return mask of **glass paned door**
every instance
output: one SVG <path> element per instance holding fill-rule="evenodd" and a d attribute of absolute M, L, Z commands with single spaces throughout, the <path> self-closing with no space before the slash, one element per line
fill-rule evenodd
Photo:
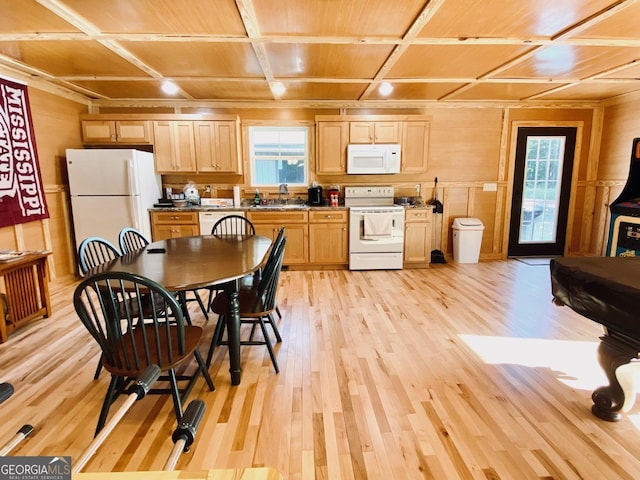
<path fill-rule="evenodd" d="M 553 127 L 529 127 L 518 129 L 518 133 L 509 242 L 509 256 L 554 255 L 561 255 L 564 250 L 572 165 L 575 146 L 575 128 Z"/>

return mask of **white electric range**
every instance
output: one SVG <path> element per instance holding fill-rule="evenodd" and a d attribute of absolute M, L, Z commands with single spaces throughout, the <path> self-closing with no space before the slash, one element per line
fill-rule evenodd
<path fill-rule="evenodd" d="M 349 207 L 349 270 L 402 269 L 404 241 L 404 207 L 394 205 L 394 188 L 390 186 L 351 186 L 345 188 L 345 206 Z"/>

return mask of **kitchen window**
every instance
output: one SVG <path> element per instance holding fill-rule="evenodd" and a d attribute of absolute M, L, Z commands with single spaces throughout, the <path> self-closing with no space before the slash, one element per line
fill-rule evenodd
<path fill-rule="evenodd" d="M 309 141 L 309 126 L 250 126 L 248 130 L 249 134 L 249 150 L 251 170 L 251 185 L 255 187 L 276 186 L 284 184 L 291 186 L 304 186 L 308 185 Z"/>

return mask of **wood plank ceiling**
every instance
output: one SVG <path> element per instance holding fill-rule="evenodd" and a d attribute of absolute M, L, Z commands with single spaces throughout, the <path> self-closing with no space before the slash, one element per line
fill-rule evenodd
<path fill-rule="evenodd" d="M 640 14 L 640 0 L 227 0 L 0 0 L 0 72 L 15 72 L 18 77 L 43 81 L 86 97 L 96 105 L 158 104 L 166 102 L 237 104 L 246 102 L 304 106 L 413 105 L 463 101 L 592 102 L 606 100 L 640 90 L 640 38 L 637 25 Z M 159 87 L 168 78 L 179 86 L 178 93 L 169 97 Z M 380 95 L 377 87 L 386 80 L 395 87 L 389 96 Z M 275 94 L 273 86 L 280 81 L 287 89 L 282 95 Z"/>

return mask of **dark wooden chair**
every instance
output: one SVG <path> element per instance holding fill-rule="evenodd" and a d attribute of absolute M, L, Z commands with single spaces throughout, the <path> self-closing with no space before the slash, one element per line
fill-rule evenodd
<path fill-rule="evenodd" d="M 125 227 L 120 231 L 118 239 L 120 249 L 123 255 L 138 250 L 147 246 L 150 242 L 141 232 L 134 228 L 130 227 Z"/>
<path fill-rule="evenodd" d="M 283 233 L 273 247 L 256 285 L 251 288 L 241 288 L 238 296 L 241 324 L 251 324 L 250 333 L 247 340 L 241 340 L 241 345 L 265 345 L 267 349 L 276 373 L 279 373 L 279 369 L 266 324 L 270 324 L 278 343 L 282 340 L 273 315 L 276 307 L 276 294 L 286 243 L 286 238 Z M 210 366 L 215 346 L 227 343 L 222 340 L 228 315 L 228 299 L 225 292 L 221 292 L 216 295 L 211 304 L 211 310 L 219 315 L 218 319 L 212 338 L 206 364 Z M 262 340 L 255 340 L 255 331 L 259 325 L 262 335 Z"/>
<path fill-rule="evenodd" d="M 139 231 L 131 227 L 124 227 L 119 234 L 119 243 L 122 254 L 127 254 L 141 249 L 148 245 L 151 242 Z M 196 290 L 193 290 L 194 298 L 186 297 L 189 291 L 181 292 L 178 295 L 179 300 L 183 303 L 184 307 L 183 313 L 187 316 L 187 323 L 191 323 L 187 307 L 187 303 L 191 301 L 197 301 L 204 315 L 208 320 L 208 313 L 207 308 L 204 304 L 199 294 Z"/>
<path fill-rule="evenodd" d="M 236 215 L 232 214 L 220 218 L 214 225 L 211 231 L 211 235 L 224 236 L 251 236 L 256 234 L 255 227 L 251 221 L 242 215 Z M 211 310 L 211 303 L 214 297 L 220 290 L 216 288 L 207 288 L 209 293 L 207 303 L 207 310 Z"/>
<path fill-rule="evenodd" d="M 99 265 L 115 259 L 121 256 L 121 253 L 116 246 L 107 240 L 100 237 L 92 236 L 83 240 L 78 248 L 78 260 L 80 270 L 83 276 L 91 269 Z"/>
<path fill-rule="evenodd" d="M 123 272 L 104 272 L 85 278 L 75 290 L 73 300 L 75 309 L 82 323 L 99 345 L 102 353 L 101 364 L 112 376 L 100 414 L 95 434 L 101 430 L 107 419 L 110 406 L 119 394 L 125 393 L 129 384 L 133 381 L 150 365 L 156 364 L 165 375 L 159 379 L 169 382 L 169 389 L 151 389 L 149 393 L 170 393 L 173 399 L 175 415 L 178 422 L 183 414 L 182 406 L 201 373 L 210 390 L 214 391 L 214 386 L 198 347 L 203 335 L 203 328 L 186 324 L 179 304 L 172 294 L 157 283 L 141 276 Z M 198 366 L 192 375 L 176 375 L 175 368 L 194 359 Z M 144 315 L 145 322 L 137 321 Z M 179 389 L 179 382 L 186 385 Z"/>
<path fill-rule="evenodd" d="M 213 235 L 230 235 L 234 236 L 247 235 L 255 235 L 255 228 L 252 222 L 244 216 L 238 215 L 228 215 L 221 218 L 213 225 L 211 233 Z"/>

